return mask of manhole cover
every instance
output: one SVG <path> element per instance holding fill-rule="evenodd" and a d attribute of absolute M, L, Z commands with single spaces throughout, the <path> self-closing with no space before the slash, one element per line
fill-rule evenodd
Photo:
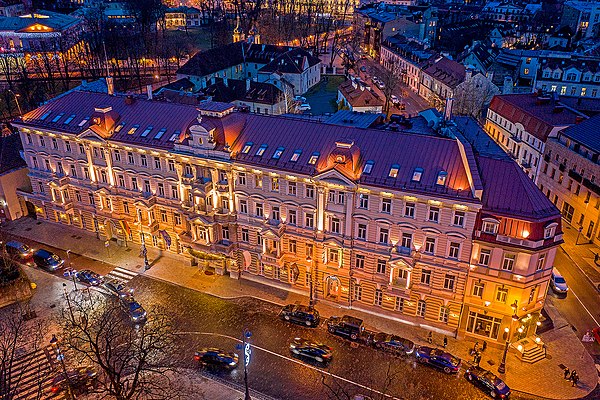
<path fill-rule="evenodd" d="M 203 272 L 206 274 L 204 275 L 213 275 L 214 273 L 214 272 L 207 270 Z"/>

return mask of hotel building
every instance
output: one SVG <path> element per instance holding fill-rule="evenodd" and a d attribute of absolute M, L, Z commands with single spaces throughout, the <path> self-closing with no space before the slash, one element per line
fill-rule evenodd
<path fill-rule="evenodd" d="M 36 209 L 37 217 L 95 232 L 99 238 L 119 243 L 136 242 L 187 255 L 191 263 L 236 278 L 249 278 L 303 290 L 318 301 L 324 298 L 352 308 L 367 310 L 459 336 L 473 336 L 492 345 L 505 343 L 504 328 L 511 329 L 511 341 L 534 335 L 537 317 L 544 303 L 556 249 L 562 241 L 559 212 L 510 158 L 475 151 L 469 142 L 451 135 L 421 134 L 340 126 L 288 117 L 238 113 L 231 104 L 211 102 L 190 106 L 96 93 L 72 91 L 15 120 L 20 132 L 33 190 L 20 192 L 23 202 Z M 516 336 L 515 313 L 522 322 L 520 336 Z"/>

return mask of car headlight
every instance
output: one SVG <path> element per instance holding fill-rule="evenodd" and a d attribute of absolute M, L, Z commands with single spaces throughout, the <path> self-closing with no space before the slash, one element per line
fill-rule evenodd
<path fill-rule="evenodd" d="M 294 344 L 290 344 L 290 348 L 293 348 L 291 349 L 296 348 L 296 345 Z"/>
<path fill-rule="evenodd" d="M 235 366 L 237 363 L 234 361 L 233 361 L 228 364 L 231 366 Z"/>

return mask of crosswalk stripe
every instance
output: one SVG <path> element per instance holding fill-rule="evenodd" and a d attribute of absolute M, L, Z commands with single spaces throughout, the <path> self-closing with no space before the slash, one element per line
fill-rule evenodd
<path fill-rule="evenodd" d="M 139 274 L 135 271 L 130 270 L 120 267 L 115 267 L 115 269 L 111 272 L 117 272 L 131 277 L 132 278 L 138 275 Z"/>
<path fill-rule="evenodd" d="M 136 275 L 132 276 L 126 274 L 114 271 L 111 271 L 107 276 L 116 278 L 122 280 L 128 281 L 134 278 L 135 276 Z"/>
<path fill-rule="evenodd" d="M 26 354 L 16 360 L 11 371 L 10 376 L 11 383 L 17 386 L 17 392 L 15 396 L 15 400 L 31 400 L 39 398 L 41 393 L 42 398 L 46 398 L 47 390 L 51 385 L 52 375 L 52 363 L 48 355 L 52 354 L 53 348 L 50 346 L 44 349 L 37 349 Z"/>

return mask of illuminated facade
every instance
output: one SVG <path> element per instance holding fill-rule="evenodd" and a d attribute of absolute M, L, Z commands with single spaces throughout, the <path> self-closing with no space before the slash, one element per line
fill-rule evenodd
<path fill-rule="evenodd" d="M 95 232 L 105 240 L 142 242 L 165 250 L 187 254 L 192 262 L 235 278 L 253 275 L 277 284 L 297 288 L 341 304 L 393 316 L 410 323 L 485 339 L 491 343 L 503 343 L 501 332 L 515 313 L 534 321 L 544 302 L 556 247 L 561 241 L 560 214 L 511 160 L 499 160 L 475 154 L 469 144 L 431 134 L 414 134 L 338 126 L 298 119 L 235 112 L 230 104 L 207 102 L 195 107 L 93 93 L 71 92 L 29 113 L 14 124 L 19 127 L 34 192 L 20 192 L 24 202 L 32 204 L 41 218 Z M 510 183 L 514 199 L 506 199 L 506 185 Z M 524 333 L 533 334 L 535 324 Z"/>

